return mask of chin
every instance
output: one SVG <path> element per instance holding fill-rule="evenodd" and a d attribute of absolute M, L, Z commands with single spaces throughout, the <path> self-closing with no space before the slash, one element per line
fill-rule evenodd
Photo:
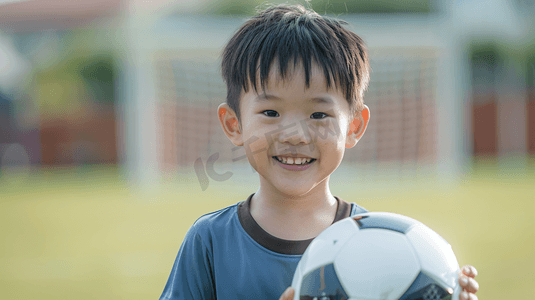
<path fill-rule="evenodd" d="M 302 184 L 297 182 L 280 182 L 273 184 L 273 187 L 279 191 L 282 194 L 286 195 L 287 197 L 294 198 L 305 196 L 315 189 L 319 184 L 317 183 L 313 184 L 309 183 Z"/>

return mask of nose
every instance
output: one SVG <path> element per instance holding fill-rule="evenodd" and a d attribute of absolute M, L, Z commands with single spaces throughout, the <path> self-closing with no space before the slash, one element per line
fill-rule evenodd
<path fill-rule="evenodd" d="M 301 121 L 295 121 L 289 122 L 285 125 L 280 128 L 281 130 L 278 136 L 279 141 L 284 144 L 295 146 L 306 145 L 311 143 L 311 136 L 305 119 Z"/>

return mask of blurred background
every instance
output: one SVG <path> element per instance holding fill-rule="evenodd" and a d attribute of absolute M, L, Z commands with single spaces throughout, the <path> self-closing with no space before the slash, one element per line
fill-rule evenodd
<path fill-rule="evenodd" d="M 216 116 L 216 106 L 225 101 L 226 91 L 219 68 L 221 50 L 237 28 L 259 8 L 268 7 L 262 0 L 68 0 L 0 0 L 0 299 L 157 299 L 162 291 L 186 230 L 201 215 L 246 199 L 258 186 L 257 176 L 244 158 L 244 149 L 234 147 L 223 134 Z M 336 16 L 349 22 L 349 27 L 364 39 L 370 51 L 372 75 L 365 101 L 371 111 L 370 127 L 358 145 L 346 152 L 345 160 L 331 178 L 332 193 L 374 211 L 391 211 L 411 216 L 430 226 L 450 242 L 461 265 L 472 264 L 479 269 L 480 299 L 534 299 L 535 270 L 535 83 L 535 0 L 446 1 L 442 0 L 309 0 L 289 2 L 303 4 L 322 14 Z"/>

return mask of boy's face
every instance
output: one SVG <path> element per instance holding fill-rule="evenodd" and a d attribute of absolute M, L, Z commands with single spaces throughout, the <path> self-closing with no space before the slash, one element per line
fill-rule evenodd
<path fill-rule="evenodd" d="M 260 175 L 261 188 L 268 188 L 288 196 L 298 196 L 306 194 L 316 187 L 328 185 L 328 177 L 339 165 L 343 157 L 345 149 L 354 146 L 364 131 L 367 121 L 363 121 L 359 113 L 352 127 L 349 123 L 355 119 L 350 113 L 350 107 L 342 92 L 332 86 L 328 90 L 322 69 L 313 64 L 310 81 L 310 87 L 306 88 L 304 71 L 300 66 L 289 70 L 289 76 L 285 81 L 280 78 L 277 68 L 272 68 L 266 89 L 256 91 L 251 87 L 247 93 L 242 93 L 240 108 L 241 112 L 241 127 L 231 139 L 237 145 L 243 145 L 249 162 Z"/>

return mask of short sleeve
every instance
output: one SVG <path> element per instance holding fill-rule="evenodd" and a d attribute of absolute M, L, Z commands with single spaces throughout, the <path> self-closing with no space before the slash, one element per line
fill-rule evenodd
<path fill-rule="evenodd" d="M 352 216 L 363 213 L 367 213 L 369 211 L 364 208 L 360 206 L 355 203 L 352 203 L 351 216 Z"/>
<path fill-rule="evenodd" d="M 215 293 L 212 268 L 212 254 L 208 246 L 207 235 L 204 240 L 194 224 L 187 233 L 180 248 L 164 290 L 159 300 L 174 300 L 215 299 Z"/>

